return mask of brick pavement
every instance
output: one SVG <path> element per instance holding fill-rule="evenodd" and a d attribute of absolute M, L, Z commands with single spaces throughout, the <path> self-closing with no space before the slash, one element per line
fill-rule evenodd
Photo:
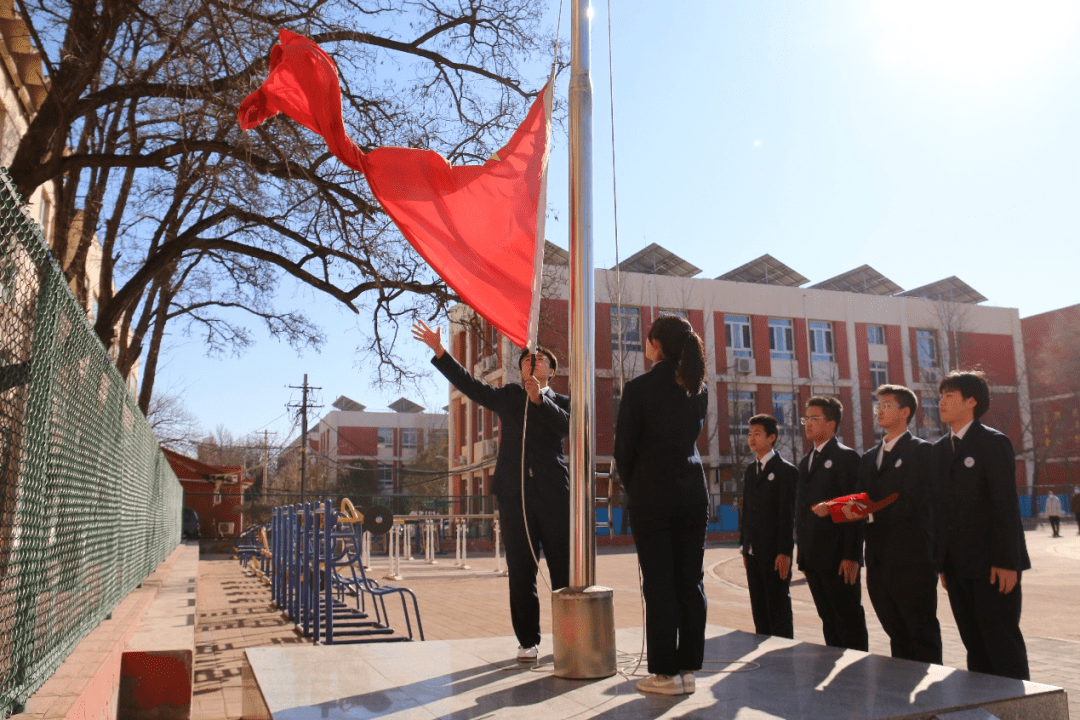
<path fill-rule="evenodd" d="M 206 557 L 200 564 L 193 719 L 220 720 L 240 717 L 240 668 L 243 647 L 305 642 L 269 603 L 269 592 L 258 580 L 243 575 L 234 560 Z M 1080 540 L 1073 525 L 1065 525 L 1061 539 L 1052 539 L 1044 528 L 1026 533 L 1034 569 L 1023 574 L 1024 604 L 1022 626 L 1028 645 L 1033 680 L 1065 688 L 1069 694 L 1071 715 L 1080 719 L 1080 625 L 1069 613 L 1080 585 Z M 418 596 L 426 639 L 437 640 L 490 637 L 508 637 L 507 657 L 515 650 L 507 605 L 507 579 L 493 572 L 493 558 L 469 556 L 471 571 L 452 568 L 453 559 L 440 558 L 440 565 L 428 566 L 419 561 L 403 563 L 404 579 L 393 583 L 410 587 Z M 734 547 L 716 547 L 706 550 L 706 591 L 709 598 L 709 622 L 749 632 L 754 631 L 740 559 Z M 602 549 L 597 559 L 597 583 L 614 588 L 615 627 L 641 627 L 642 613 L 634 549 Z M 820 625 L 806 583 L 797 578 L 792 587 L 796 640 L 822 644 Z M 947 596 L 941 590 L 939 600 L 946 666 L 965 667 L 964 651 L 949 610 Z M 888 656 L 888 642 L 865 596 L 871 652 Z M 541 581 L 539 589 L 542 628 L 550 627 L 550 593 Z M 400 604 L 388 602 L 392 626 L 402 626 Z M 386 567 L 385 558 L 375 557 L 373 577 L 380 578 Z M 638 653 L 641 648 L 619 648 L 620 653 Z"/>

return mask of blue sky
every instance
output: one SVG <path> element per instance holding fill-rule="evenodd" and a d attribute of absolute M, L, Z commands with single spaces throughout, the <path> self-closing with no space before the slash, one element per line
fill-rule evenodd
<path fill-rule="evenodd" d="M 1071 2 L 932 1 L 776 3 L 677 0 L 661 3 L 615 2 L 612 30 L 619 242 L 622 259 L 654 241 L 703 269 L 701 277 L 713 277 L 768 252 L 816 283 L 867 262 L 906 290 L 955 274 L 989 298 L 988 304 L 1018 308 L 1022 317 L 1080 302 L 1080 48 L 1080 4 Z M 179 392 L 207 430 L 223 424 L 237 436 L 267 427 L 283 441 L 293 426 L 284 411 L 305 371 L 326 406 L 343 393 L 377 411 L 403 394 L 434 410 L 446 403 L 446 384 L 433 381 L 401 390 L 375 388 L 354 354 L 362 338 L 351 315 L 308 289 L 281 286 L 327 329 L 328 341 L 320 353 L 297 353 L 257 333 L 259 344 L 240 358 L 206 359 L 198 339 L 172 337 L 169 357 L 159 373 L 157 390 Z M 594 261 L 605 268 L 615 264 L 606 2 L 594 6 L 592 68 L 594 91 Z M 567 137 L 557 134 L 550 169 L 548 239 L 567 248 Z M 569 0 L 564 0 L 563 36 L 568 36 Z"/>

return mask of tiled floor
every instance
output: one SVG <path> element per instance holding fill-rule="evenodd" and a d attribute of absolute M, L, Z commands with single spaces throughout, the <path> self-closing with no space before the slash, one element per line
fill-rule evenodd
<path fill-rule="evenodd" d="M 306 643 L 270 604 L 268 590 L 256 579 L 243 575 L 234 560 L 205 558 L 200 563 L 194 717 L 198 720 L 222 720 L 241 717 L 241 680 L 242 650 L 247 647 Z M 1022 627 L 1027 639 L 1033 680 L 1069 690 L 1072 716 L 1080 718 L 1080 624 L 1075 621 L 1076 592 L 1080 585 L 1080 540 L 1073 525 L 1063 527 L 1064 538 L 1051 539 L 1046 529 L 1026 533 L 1034 569 L 1023 574 L 1024 608 Z M 426 639 L 505 638 L 505 657 L 511 657 L 515 649 L 507 605 L 507 580 L 494 572 L 493 558 L 469 557 L 471 571 L 454 569 L 452 557 L 430 567 L 419 561 L 403 564 L 404 579 L 394 583 L 412 588 L 418 595 Z M 753 629 L 741 563 L 735 548 L 710 548 L 706 554 L 706 591 L 709 598 L 709 624 L 748 631 Z M 642 613 L 635 556 L 631 547 L 621 552 L 601 552 L 597 560 L 597 583 L 614 588 L 615 628 L 641 628 Z M 796 640 L 821 644 L 821 627 L 805 583 L 797 580 L 792 587 Z M 938 601 L 947 665 L 964 668 L 965 657 L 944 592 Z M 889 655 L 888 641 L 865 597 L 872 654 Z M 551 628 L 550 594 L 540 582 L 541 628 Z M 390 603 L 392 625 L 400 626 L 400 607 Z M 375 557 L 376 578 L 386 572 L 386 559 Z M 636 647 L 619 646 L 620 652 L 632 654 L 640 651 L 640 638 Z M 550 653 L 551 648 L 542 646 L 541 653 Z"/>
<path fill-rule="evenodd" d="M 978 705 L 1012 709 L 1023 705 L 1028 717 L 1059 718 L 1065 702 L 1060 690 L 968 672 L 708 626 L 705 652 L 707 667 L 697 675 L 696 693 L 678 696 L 648 696 L 634 691 L 635 678 L 620 674 L 597 680 L 568 680 L 554 676 L 550 665 L 531 668 L 506 659 L 500 639 L 489 638 L 389 645 L 304 647 L 287 649 L 253 648 L 246 655 L 263 690 L 251 698 L 265 697 L 266 704 L 249 704 L 247 720 L 280 720 L 446 718 L 613 718 L 632 719 L 688 717 L 763 720 L 773 718 L 925 718 L 938 709 Z M 640 628 L 617 631 L 616 644 L 633 645 L 640 641 Z"/>

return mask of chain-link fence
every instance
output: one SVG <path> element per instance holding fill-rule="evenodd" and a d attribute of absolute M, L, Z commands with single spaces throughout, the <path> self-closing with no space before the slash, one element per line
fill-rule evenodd
<path fill-rule="evenodd" d="M 17 711 L 74 648 L 180 542 L 182 490 L 123 379 L 99 341 L 49 253 L 38 226 L 28 218 L 6 172 L 0 168 L 0 718 Z"/>

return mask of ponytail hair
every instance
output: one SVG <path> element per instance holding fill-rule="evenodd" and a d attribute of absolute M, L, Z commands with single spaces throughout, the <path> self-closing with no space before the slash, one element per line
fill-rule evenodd
<path fill-rule="evenodd" d="M 686 319 L 676 315 L 661 315 L 652 325 L 649 331 L 648 338 L 659 345 L 665 359 L 675 360 L 677 364 L 675 376 L 677 381 L 686 391 L 688 396 L 698 395 L 701 391 L 705 368 L 704 349 L 703 342 Z"/>

